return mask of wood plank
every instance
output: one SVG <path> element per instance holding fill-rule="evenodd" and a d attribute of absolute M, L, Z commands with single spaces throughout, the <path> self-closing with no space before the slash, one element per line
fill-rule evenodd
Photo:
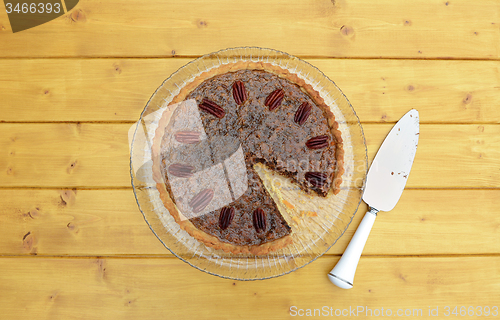
<path fill-rule="evenodd" d="M 34 189 L 26 190 L 0 190 L 0 194 L 6 195 L 2 201 L 0 217 L 1 224 L 0 251 L 9 254 L 82 256 L 91 255 L 103 256 L 108 255 L 166 255 L 170 253 L 152 233 L 138 208 L 132 189 L 124 190 L 38 190 Z"/>
<path fill-rule="evenodd" d="M 0 95 L 3 101 L 0 107 L 0 121 L 137 121 L 143 109 L 154 92 L 169 75 L 192 59 L 46 59 L 0 60 Z M 500 68 L 500 61 L 488 61 L 366 60 L 350 59 L 308 59 L 307 61 L 319 68 L 344 91 L 362 122 L 394 122 L 409 109 L 416 108 L 421 112 L 421 121 L 425 123 L 500 123 L 500 79 L 498 75 Z"/>
<path fill-rule="evenodd" d="M 496 188 L 500 186 L 500 170 L 498 170 L 498 160 L 500 156 L 500 126 L 496 125 L 420 125 L 419 143 L 414 163 L 406 187 L 415 188 L 427 188 L 431 186 L 435 188 L 479 188 L 483 187 Z M 393 125 L 362 125 L 367 143 L 368 156 L 370 162 Z"/>
<path fill-rule="evenodd" d="M 0 149 L 6 151 L 0 161 L 0 187 L 55 187 L 59 188 L 86 187 L 130 187 L 128 134 L 129 124 L 71 124 L 66 123 L 18 124 L 5 123 L 0 125 Z M 415 162 L 407 186 L 414 188 L 500 188 L 500 172 L 497 167 L 500 160 L 500 125 L 422 125 L 420 129 L 420 140 Z M 363 126 L 370 160 L 372 158 L 392 126 L 388 124 L 367 124 Z"/>
<path fill-rule="evenodd" d="M 150 230 L 137 206 L 132 190 L 5 190 L 0 190 L 1 207 L 0 216 L 0 255 L 77 256 L 169 256 L 170 254 Z M 380 213 L 364 251 L 363 255 L 416 255 L 439 254 L 500 254 L 500 244 L 497 240 L 500 220 L 497 210 L 500 190 L 410 190 L 405 191 L 394 211 Z M 342 254 L 366 211 L 367 206 L 363 204 L 345 233 L 327 253 L 336 255 Z"/>
<path fill-rule="evenodd" d="M 320 258 L 305 268 L 284 276 L 268 280 L 243 282 L 220 278 L 203 273 L 176 259 L 96 259 L 0 258 L 0 296 L 2 315 L 8 319 L 90 319 L 94 318 L 121 319 L 164 319 L 166 314 L 171 319 L 205 319 L 209 318 L 232 319 L 260 319 L 264 313 L 266 319 L 287 319 L 299 316 L 299 311 L 305 316 L 308 309 L 328 310 L 323 316 L 344 310 L 362 319 L 381 314 L 383 308 L 385 317 L 390 308 L 393 317 L 399 312 L 415 318 L 420 317 L 428 318 L 430 310 L 438 308 L 439 318 L 445 318 L 446 306 L 450 307 L 449 316 L 455 306 L 465 306 L 466 312 L 470 305 L 478 312 L 477 306 L 489 306 L 491 317 L 493 308 L 498 315 L 498 294 L 500 290 L 500 257 L 410 258 L 362 258 L 359 264 L 353 289 L 347 291 L 338 288 L 329 282 L 326 276 L 338 258 Z M 349 309 L 365 308 L 353 314 Z M 478 318 L 477 314 L 466 318 Z"/>
<path fill-rule="evenodd" d="M 11 33 L 5 11 L 0 17 L 0 57 L 163 57 L 176 55 L 197 56 L 229 47 L 248 46 L 272 47 L 298 56 L 392 58 L 463 58 L 498 59 L 500 45 L 499 16 L 500 4 L 494 0 L 475 0 L 473 7 L 467 0 L 444 1 L 438 0 L 398 1 L 391 0 L 375 1 L 360 0 L 312 1 L 278 1 L 271 5 L 265 0 L 236 2 L 228 0 L 211 1 L 210 5 L 202 1 L 128 1 L 126 6 L 119 0 L 105 1 L 92 0 L 80 2 L 72 12 L 43 25 L 15 34 Z"/>
<path fill-rule="evenodd" d="M 99 187 L 112 186 L 127 187 L 131 186 L 129 172 L 128 130 L 131 125 L 121 124 L 108 124 L 104 125 L 87 124 L 4 124 L 0 126 L 1 137 L 0 148 L 7 153 L 0 160 L 2 186 L 65 186 L 69 187 L 86 186 L 94 186 Z"/>

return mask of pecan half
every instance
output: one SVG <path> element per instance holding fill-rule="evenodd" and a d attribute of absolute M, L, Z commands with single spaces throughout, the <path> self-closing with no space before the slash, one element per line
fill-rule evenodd
<path fill-rule="evenodd" d="M 305 122 L 308 118 L 311 112 L 312 106 L 307 102 L 305 102 L 301 104 L 301 105 L 297 110 L 295 114 L 294 120 L 297 124 L 301 125 L 305 123 Z"/>
<path fill-rule="evenodd" d="M 225 207 L 221 209 L 219 219 L 219 227 L 223 230 L 228 228 L 232 221 L 234 217 L 235 210 L 234 207 Z"/>
<path fill-rule="evenodd" d="M 328 146 L 328 142 L 329 138 L 327 135 L 319 135 L 321 136 L 317 136 L 310 139 L 306 142 L 306 146 L 310 149 L 320 149 L 324 148 Z"/>
<path fill-rule="evenodd" d="M 253 223 L 256 230 L 258 232 L 264 231 L 266 228 L 267 223 L 266 220 L 266 216 L 264 212 L 260 207 L 253 212 Z"/>
<path fill-rule="evenodd" d="M 239 105 L 243 104 L 247 99 L 247 95 L 246 90 L 244 84 L 240 81 L 235 81 L 232 87 L 233 89 L 233 97 L 236 103 Z"/>
<path fill-rule="evenodd" d="M 192 176 L 193 175 L 194 167 L 190 166 L 191 165 L 177 163 L 173 164 L 168 167 L 168 172 L 174 176 L 178 177 L 187 178 Z"/>
<path fill-rule="evenodd" d="M 206 189 L 202 191 L 201 191 L 190 200 L 189 205 L 192 209 L 193 212 L 196 213 L 201 212 L 211 201 L 215 192 L 211 189 Z"/>
<path fill-rule="evenodd" d="M 284 91 L 281 89 L 277 89 L 275 90 L 269 94 L 265 101 L 265 106 L 269 107 L 270 112 L 271 111 L 275 109 L 279 106 L 280 106 L 284 97 Z"/>
<path fill-rule="evenodd" d="M 218 118 L 222 118 L 225 116 L 225 112 L 223 108 L 218 105 L 214 102 L 208 99 L 204 98 L 203 98 L 201 103 L 199 104 L 199 108 L 204 111 L 209 113 Z"/>
<path fill-rule="evenodd" d="M 179 131 L 174 134 L 175 138 L 178 142 L 188 144 L 195 144 L 199 142 L 200 142 L 200 132 L 190 131 Z"/>
<path fill-rule="evenodd" d="M 328 176 L 324 173 L 318 172 L 307 172 L 305 175 L 306 180 L 314 187 L 318 187 L 317 188 L 321 187 L 326 183 L 327 179 Z"/>

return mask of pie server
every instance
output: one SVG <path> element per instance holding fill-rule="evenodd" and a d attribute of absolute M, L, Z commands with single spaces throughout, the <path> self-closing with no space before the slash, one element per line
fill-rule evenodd
<path fill-rule="evenodd" d="M 353 287 L 353 281 L 356 269 L 363 249 L 378 212 L 392 210 L 398 201 L 404 189 L 412 166 L 418 143 L 419 133 L 419 115 L 417 110 L 412 109 L 401 118 L 392 129 L 380 147 L 369 169 L 362 199 L 368 204 L 369 210 L 365 215 L 341 258 L 328 275 L 331 282 L 343 289 L 349 289 Z"/>

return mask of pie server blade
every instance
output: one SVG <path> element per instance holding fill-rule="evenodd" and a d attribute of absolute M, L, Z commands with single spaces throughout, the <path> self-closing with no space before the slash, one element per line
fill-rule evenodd
<path fill-rule="evenodd" d="M 413 162 L 418 144 L 419 132 L 419 115 L 417 110 L 412 109 L 399 120 L 389 133 L 379 149 L 370 167 L 366 180 L 363 199 L 369 206 L 369 210 L 365 215 L 341 258 L 328 275 L 331 282 L 343 289 L 349 289 L 353 287 L 353 281 L 356 269 L 363 249 L 376 217 L 379 211 L 390 211 L 395 207 L 405 187 Z"/>

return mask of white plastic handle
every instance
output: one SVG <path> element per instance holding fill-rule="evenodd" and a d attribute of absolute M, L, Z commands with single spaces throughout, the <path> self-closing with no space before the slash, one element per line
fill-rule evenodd
<path fill-rule="evenodd" d="M 330 272 L 328 276 L 331 282 L 337 286 L 344 289 L 349 289 L 353 287 L 353 281 L 357 266 L 362 252 L 377 215 L 378 210 L 371 208 L 371 210 L 366 213 L 353 237 L 341 258 L 336 265 Z"/>

